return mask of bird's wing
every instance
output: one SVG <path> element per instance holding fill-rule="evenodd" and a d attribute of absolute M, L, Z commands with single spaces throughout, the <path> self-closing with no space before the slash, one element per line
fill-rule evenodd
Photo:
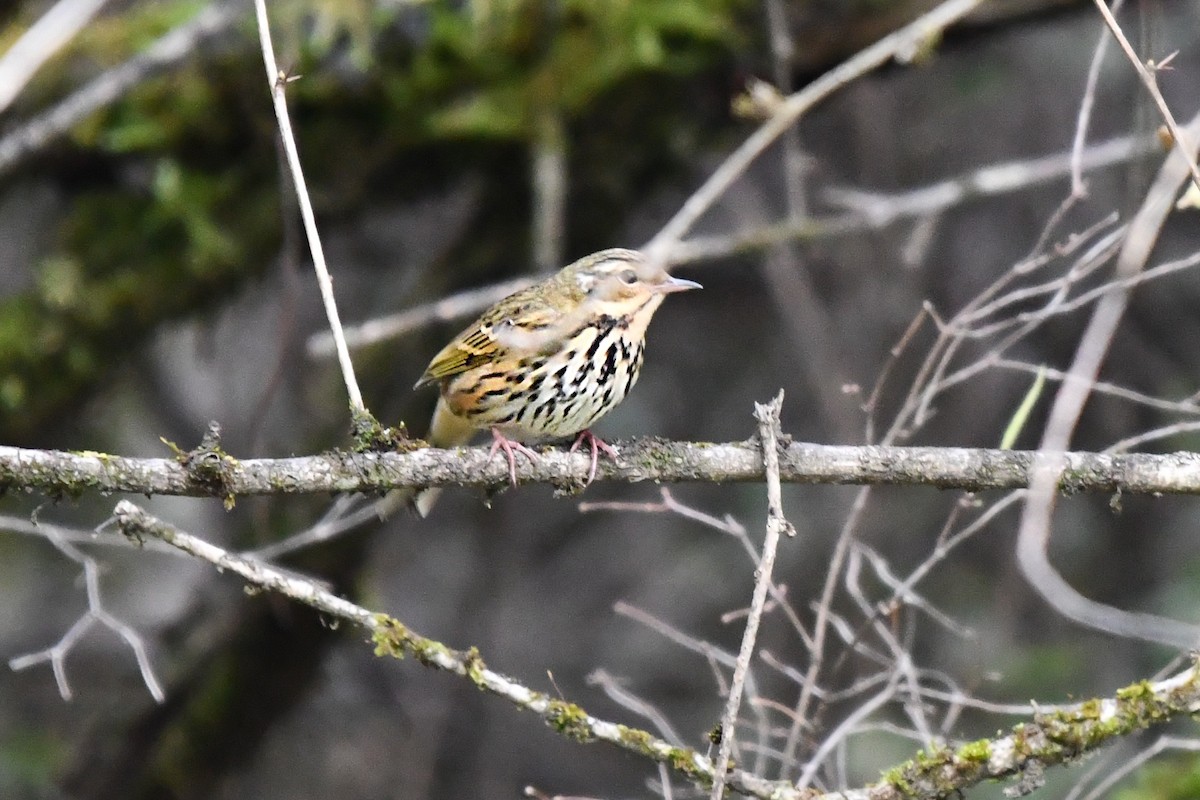
<path fill-rule="evenodd" d="M 552 304 L 537 296 L 521 297 L 519 293 L 489 310 L 478 320 L 459 334 L 434 357 L 414 388 L 438 381 L 488 363 L 494 363 L 512 354 L 542 349 L 548 336 L 536 332 L 553 330 L 562 315 Z"/>

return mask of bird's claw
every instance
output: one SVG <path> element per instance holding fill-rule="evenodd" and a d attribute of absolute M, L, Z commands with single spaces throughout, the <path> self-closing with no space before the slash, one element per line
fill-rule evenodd
<path fill-rule="evenodd" d="M 489 463 L 495 456 L 498 450 L 503 450 L 508 460 L 510 480 L 513 487 L 517 487 L 517 482 L 515 462 L 515 453 L 519 452 L 532 463 L 538 461 L 538 454 L 534 451 L 520 443 L 507 437 L 497 429 L 492 428 L 493 443 L 489 451 Z"/>
<path fill-rule="evenodd" d="M 618 449 L 592 434 L 591 430 L 583 430 L 577 436 L 569 450 L 570 454 L 576 452 L 585 440 L 590 444 L 591 461 L 587 479 L 584 485 L 590 485 L 594 480 L 598 463 L 598 455 L 601 450 L 609 457 L 615 460 L 619 457 Z"/>

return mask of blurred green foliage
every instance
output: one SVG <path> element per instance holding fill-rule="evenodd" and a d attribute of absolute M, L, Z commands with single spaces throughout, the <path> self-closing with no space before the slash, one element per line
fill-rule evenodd
<path fill-rule="evenodd" d="M 682 104 L 677 84 L 725 59 L 742 38 L 741 0 L 601 0 L 422 3 L 384 8 L 371 2 L 318 0 L 272 6 L 277 55 L 283 69 L 304 76 L 287 89 L 310 188 L 326 225 L 386 198 L 390 203 L 436 191 L 468 170 L 484 176 L 491 204 L 456 255 L 465 266 L 524 251 L 527 234 L 524 174 L 512 172 L 514 148 L 526 149 L 548 113 L 566 124 L 573 149 L 581 153 L 632 151 L 607 162 L 571 160 L 573 191 L 602 187 L 601 205 L 629 207 L 629 193 L 644 191 L 646 178 L 672 161 L 661 149 L 679 136 L 671 111 Z M 282 184 L 277 167 L 274 124 L 252 18 L 167 75 L 149 80 L 17 170 L 20 178 L 54 183 L 63 211 L 53 247 L 35 263 L 33 288 L 0 301 L 0 441 L 30 443 L 93 390 L 159 324 L 213 307 L 271 265 L 280 241 Z M 198 0 L 133 5 L 91 24 L 65 56 L 52 62 L 22 98 L 20 109 L 50 106 L 83 80 L 132 56 L 205 5 Z M 0 31 L 0 41 L 13 41 L 29 20 L 21 17 Z M 620 223 L 593 207 L 587 217 L 590 225 Z"/>
<path fill-rule="evenodd" d="M 46 796 L 53 788 L 53 777 L 67 759 L 68 754 L 65 743 L 55 736 L 40 730 L 23 729 L 7 737 L 0 745 L 0 794 L 6 797 L 23 797 Z"/>
<path fill-rule="evenodd" d="M 1131 785 L 1114 793 L 1113 800 L 1194 800 L 1200 796 L 1200 758 L 1191 754 L 1183 754 L 1176 757 L 1167 757 L 1161 758 L 1139 769 Z"/>

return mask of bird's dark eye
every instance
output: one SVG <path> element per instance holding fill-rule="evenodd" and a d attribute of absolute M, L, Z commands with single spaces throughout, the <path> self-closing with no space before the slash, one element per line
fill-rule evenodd
<path fill-rule="evenodd" d="M 632 285 L 638 281 L 638 276 L 635 270 L 631 269 L 626 269 L 619 274 L 619 279 L 627 285 Z"/>

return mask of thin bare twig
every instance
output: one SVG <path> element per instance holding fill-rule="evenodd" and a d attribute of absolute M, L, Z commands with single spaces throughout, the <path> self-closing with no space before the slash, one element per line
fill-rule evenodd
<path fill-rule="evenodd" d="M 563 265 L 567 195 L 568 142 L 562 112 L 554 107 L 543 111 L 537 121 L 532 162 L 532 181 L 534 201 L 532 238 L 535 268 L 540 273 L 548 273 Z"/>
<path fill-rule="evenodd" d="M 684 741 L 668 720 L 661 710 L 648 701 L 635 695 L 626 688 L 617 677 L 602 669 L 597 669 L 589 673 L 585 682 L 590 686 L 599 686 L 609 698 L 622 707 L 644 718 L 653 724 L 662 738 L 676 746 L 683 746 Z"/>
<path fill-rule="evenodd" d="M 1123 760 L 1120 766 L 1095 785 L 1083 800 L 1097 800 L 1105 795 L 1115 784 L 1141 766 L 1164 751 L 1177 750 L 1195 753 L 1200 751 L 1200 739 L 1164 735 L 1159 737 L 1148 747 L 1134 755 Z"/>
<path fill-rule="evenodd" d="M 877 710 L 895 697 L 902 672 L 896 670 L 883 688 L 872 697 L 859 705 L 832 731 L 822 741 L 816 751 L 806 764 L 796 784 L 802 791 L 810 786 L 818 771 L 830 753 L 868 717 Z"/>
<path fill-rule="evenodd" d="M 289 78 L 278 69 L 272 47 L 265 0 L 255 0 L 256 14 L 264 61 L 276 116 L 307 236 L 325 311 L 334 340 L 343 379 L 347 389 L 351 409 L 356 414 L 365 414 L 366 410 L 354 373 L 353 367 L 345 340 L 333 292 L 332 284 L 316 224 L 293 133 L 287 108 L 285 88 Z"/>
<path fill-rule="evenodd" d="M 41 663 L 50 663 L 61 697 L 69 701 L 73 695 L 66 675 L 65 659 L 84 635 L 97 624 L 107 628 L 122 638 L 132 651 L 147 689 L 156 702 L 164 702 L 165 694 L 155 674 L 143 639 L 132 626 L 117 618 L 105 608 L 100 592 L 100 565 L 94 558 L 84 553 L 68 541 L 67 533 L 51 525 L 38 525 L 39 533 L 67 558 L 82 566 L 88 609 L 54 645 L 44 650 L 12 658 L 9 662 L 9 668 L 16 672 Z"/>
<path fill-rule="evenodd" d="M 673 513 L 731 536 L 738 540 L 757 569 L 759 565 L 759 555 L 748 537 L 745 527 L 728 513 L 724 519 L 718 519 L 678 501 L 667 486 L 659 488 L 662 500 L 658 503 L 614 501 L 592 502 L 581 502 L 578 507 L 581 513 L 604 510 L 644 513 Z M 772 582 L 769 588 L 773 602 L 779 606 L 806 647 L 812 646 L 811 638 L 787 597 L 785 587 Z"/>
<path fill-rule="evenodd" d="M 982 4 L 983 0 L 948 0 L 904 27 L 873 44 L 785 99 L 770 119 L 750 136 L 719 166 L 643 249 L 652 258 L 667 260 L 672 249 L 712 205 L 761 153 L 809 109 L 843 86 L 911 49 L 916 44 L 929 40 Z"/>
<path fill-rule="evenodd" d="M 398 337 L 432 324 L 453 321 L 477 313 L 513 293 L 529 286 L 537 279 L 532 276 L 523 276 L 487 286 L 456 293 L 436 301 L 345 328 L 344 333 L 348 347 L 356 349 Z M 326 357 L 336 352 L 332 334 L 326 330 L 311 336 L 307 344 L 307 355 L 312 358 Z"/>
<path fill-rule="evenodd" d="M 1071 173 L 1071 153 L 1065 152 L 1030 159 L 994 164 L 921 187 L 893 193 L 843 189 L 830 189 L 826 201 L 844 203 L 852 211 L 841 215 L 788 220 L 726 235 L 698 236 L 676 244 L 667 258 L 673 266 L 714 261 L 745 251 L 765 249 L 790 240 L 815 240 L 882 228 L 899 221 L 930 216 L 974 198 L 1012 192 L 1062 178 Z M 343 328 L 350 350 L 397 338 L 430 325 L 458 320 L 479 312 L 516 291 L 531 285 L 535 278 L 524 276 L 486 286 L 467 290 L 421 305 Z M 1103 142 L 1083 150 L 1081 168 L 1086 171 L 1116 165 L 1154 152 L 1160 148 L 1152 137 L 1124 136 Z M 335 353 L 333 336 L 328 330 L 314 333 L 306 343 L 309 358 L 325 358 Z"/>
<path fill-rule="evenodd" d="M 1196 132 L 1187 132 L 1179 127 L 1158 87 L 1156 74 L 1158 70 L 1169 61 L 1170 56 L 1152 70 L 1138 56 L 1104 0 L 1094 0 L 1106 24 L 1132 64 L 1155 103 L 1172 137 L 1175 151 L 1185 160 L 1194 185 L 1200 191 L 1200 168 L 1194 159 L 1195 146 L 1188 137 Z"/>
<path fill-rule="evenodd" d="M 1086 185 L 1083 180 L 1083 165 L 1082 160 L 1091 119 L 1101 68 L 1111 40 L 1107 34 L 1102 34 L 1094 50 L 1092 60 L 1089 66 L 1085 87 L 1078 114 L 1071 152 L 1071 198 L 1081 198 L 1086 196 Z M 1123 4 L 1123 0 L 1114 0 L 1112 8 L 1117 11 Z"/>
<path fill-rule="evenodd" d="M 865 487 L 857 493 L 848 515 L 842 526 L 832 555 L 819 601 L 816 605 L 816 618 L 813 624 L 809 666 L 803 681 L 784 748 L 784 763 L 790 763 L 795 759 L 804 725 L 812 723 L 808 718 L 825 660 L 825 643 L 833 616 L 832 608 L 833 596 L 857 529 L 870 497 L 871 487 Z"/>
<path fill-rule="evenodd" d="M 751 605 L 742 640 L 721 725 L 722 736 L 716 763 L 717 767 L 711 794 L 712 800 L 722 800 L 726 770 L 736 737 L 736 723 L 746 680 L 769 587 L 772 581 L 772 573 L 780 535 L 794 532 L 783 514 L 778 452 L 783 394 L 782 390 L 770 404 L 755 404 L 755 417 L 758 422 L 766 479 L 768 506 L 768 518 L 761 559 L 757 571 Z"/>

